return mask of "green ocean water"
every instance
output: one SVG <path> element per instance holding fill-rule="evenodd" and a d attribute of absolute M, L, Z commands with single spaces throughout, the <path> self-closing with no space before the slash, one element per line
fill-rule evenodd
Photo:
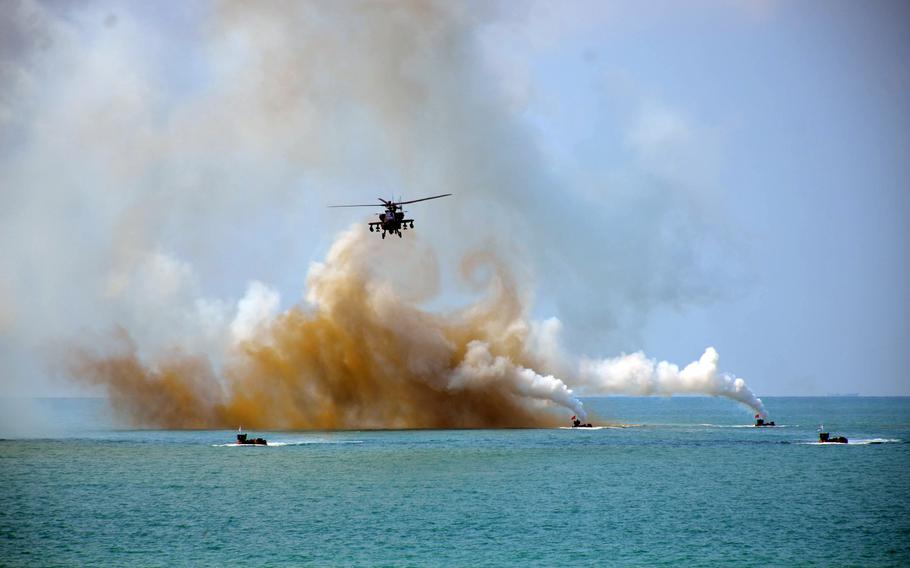
<path fill-rule="evenodd" d="M 265 447 L 228 447 L 233 431 L 118 431 L 107 425 L 103 400 L 45 400 L 38 403 L 64 427 L 53 434 L 5 433 L 0 450 L 0 566 L 806 566 L 910 566 L 910 398 L 764 398 L 776 429 L 752 429 L 750 411 L 728 400 L 708 398 L 613 398 L 585 400 L 585 406 L 607 421 L 637 424 L 624 429 L 331 432 L 252 432 L 284 445 Z M 814 444 L 820 422 L 833 433 L 851 438 L 847 446 Z"/>

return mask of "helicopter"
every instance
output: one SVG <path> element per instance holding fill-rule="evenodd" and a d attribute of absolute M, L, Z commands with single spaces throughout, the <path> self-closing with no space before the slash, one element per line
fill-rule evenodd
<path fill-rule="evenodd" d="M 396 234 L 401 238 L 402 236 L 401 229 L 407 230 L 409 225 L 412 230 L 414 227 L 414 219 L 405 219 L 405 215 L 402 205 L 435 199 L 453 195 L 450 193 L 439 195 L 406 201 L 402 201 L 386 200 L 381 197 L 377 199 L 382 203 L 377 204 L 333 205 L 327 206 L 332 208 L 349 207 L 384 207 L 386 211 L 378 214 L 379 221 L 369 222 L 369 231 L 380 233 L 384 240 L 387 233 L 392 234 Z"/>

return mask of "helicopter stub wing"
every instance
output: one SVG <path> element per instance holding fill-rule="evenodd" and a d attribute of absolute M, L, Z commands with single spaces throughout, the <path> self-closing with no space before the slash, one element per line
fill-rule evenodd
<path fill-rule="evenodd" d="M 386 222 L 380 221 L 371 221 L 373 222 L 368 222 L 368 225 L 373 226 L 381 226 L 385 224 L 386 224 Z M 403 219 L 399 220 L 394 221 L 402 224 L 409 223 L 413 223 L 414 219 Z"/>

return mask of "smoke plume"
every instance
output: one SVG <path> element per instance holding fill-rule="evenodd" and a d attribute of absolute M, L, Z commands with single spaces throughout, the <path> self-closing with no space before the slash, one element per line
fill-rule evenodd
<path fill-rule="evenodd" d="M 576 371 L 561 379 L 537 369 L 568 369 L 570 358 L 558 343 L 559 324 L 536 324 L 529 319 L 529 304 L 506 264 L 487 251 L 464 258 L 463 268 L 468 276 L 487 272 L 487 293 L 477 302 L 450 313 L 434 313 L 402 298 L 373 261 L 377 243 L 361 226 L 343 233 L 329 251 L 326 261 L 313 266 L 309 272 L 307 302 L 245 330 L 220 371 L 216 371 L 205 355 L 173 353 L 161 360 L 144 362 L 125 331 L 119 331 L 114 353 L 100 353 L 85 347 L 74 352 L 70 370 L 75 376 L 107 388 L 117 409 L 136 424 L 178 428 L 221 428 L 244 424 L 259 428 L 322 429 L 508 427 L 546 426 L 564 420 L 568 411 L 586 420 L 585 410 L 569 385 L 576 384 L 588 394 L 670 395 L 679 393 L 724 396 L 740 402 L 765 415 L 764 408 L 741 379 L 718 373 L 718 353 L 710 347 L 701 358 L 681 370 L 675 365 L 646 359 L 642 353 L 601 360 L 580 359 Z M 435 263 L 426 263 L 408 276 L 416 280 L 434 280 Z M 245 298 L 238 319 L 246 320 L 250 300 Z"/>
<path fill-rule="evenodd" d="M 483 300 L 455 313 L 440 315 L 425 311 L 399 297 L 386 280 L 376 275 L 370 261 L 377 245 L 363 227 L 343 233 L 331 249 L 325 263 L 313 265 L 308 278 L 308 306 L 298 305 L 246 333 L 219 374 L 202 355 L 173 354 L 161 361 L 143 362 L 126 332 L 119 332 L 115 353 L 100 353 L 84 348 L 74 352 L 71 374 L 106 387 L 119 411 L 137 424 L 179 428 L 221 428 L 243 424 L 260 428 L 422 428 L 543 426 L 562 418 L 552 411 L 561 407 L 584 418 L 584 407 L 561 379 L 536 373 L 525 361 L 526 328 L 515 324 L 527 318 L 514 281 L 502 263 L 487 253 L 466 259 L 466 269 L 490 268 L 489 293 Z M 410 275 L 417 280 L 429 277 L 421 272 Z"/>
<path fill-rule="evenodd" d="M 579 379 L 585 393 L 595 395 L 623 394 L 640 396 L 686 394 L 703 394 L 726 397 L 747 405 L 763 418 L 768 416 L 762 402 L 746 385 L 744 380 L 718 370 L 719 353 L 712 347 L 708 347 L 699 359 L 680 369 L 677 365 L 664 361 L 649 359 L 641 352 L 614 358 L 594 360 L 585 358 L 580 363 Z"/>

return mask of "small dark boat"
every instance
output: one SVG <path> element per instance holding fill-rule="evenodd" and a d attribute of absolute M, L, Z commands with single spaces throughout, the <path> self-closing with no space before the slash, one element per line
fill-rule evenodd
<path fill-rule="evenodd" d="M 773 421 L 766 422 L 763 418 L 756 416 L 755 428 L 756 427 L 772 427 L 776 426 L 775 422 Z"/>
<path fill-rule="evenodd" d="M 841 436 L 834 437 L 830 437 L 829 432 L 819 432 L 819 443 L 838 443 L 847 444 L 849 440 L 845 437 Z"/>
<path fill-rule="evenodd" d="M 573 417 L 572 427 L 575 428 L 591 428 L 593 427 L 591 423 L 582 423 L 581 420 L 577 419 L 578 418 Z"/>
<path fill-rule="evenodd" d="M 248 439 L 247 434 L 245 433 L 237 433 L 237 444 L 244 445 L 267 445 L 267 441 L 262 438 L 256 438 Z"/>

